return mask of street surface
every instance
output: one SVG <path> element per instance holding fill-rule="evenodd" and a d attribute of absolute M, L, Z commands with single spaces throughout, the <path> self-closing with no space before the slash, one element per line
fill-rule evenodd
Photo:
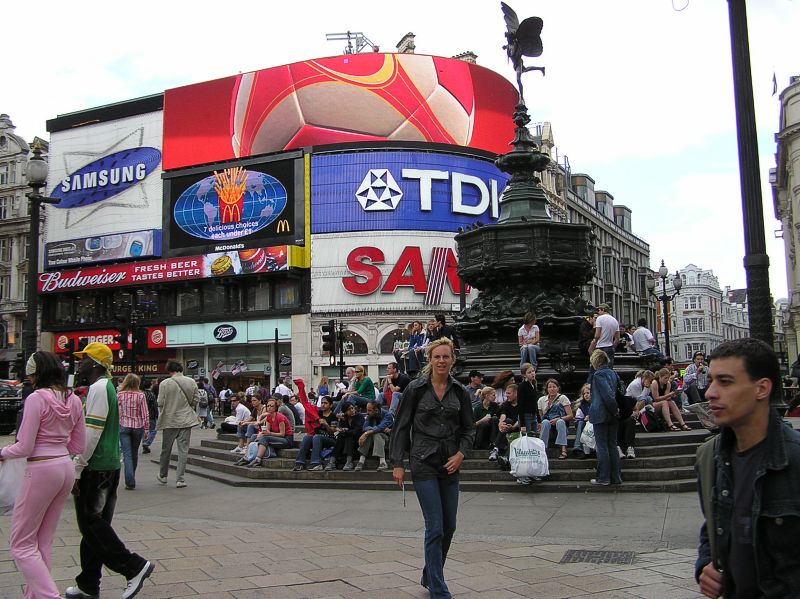
<path fill-rule="evenodd" d="M 235 488 L 187 474 L 188 489 L 175 489 L 173 470 L 167 487 L 156 483 L 157 466 L 149 458 L 158 458 L 160 434 L 150 456 L 140 456 L 136 491 L 127 491 L 120 487 L 114 527 L 129 547 L 157 564 L 156 570 L 137 597 L 150 598 L 192 597 L 252 599 L 349 598 L 377 599 L 426 598 L 428 594 L 418 584 L 422 563 L 422 518 L 414 493 L 407 493 L 405 509 L 400 492 Z M 540 599 L 575 597 L 634 599 L 686 599 L 700 596 L 692 576 L 700 514 L 695 494 L 538 494 L 535 486 L 521 493 L 461 493 L 459 525 L 446 566 L 447 583 L 456 599 L 536 597 Z M 53 574 L 63 592 L 77 574 L 79 534 L 70 502 L 64 512 L 53 551 Z M 23 580 L 8 552 L 9 517 L 0 517 L 0 599 L 21 597 Z M 637 552 L 632 565 L 559 563 L 568 549 L 582 549 Z M 106 573 L 101 597 L 119 597 L 124 581 L 118 574 Z M 216 433 L 194 429 L 193 446 Z M 10 443 L 11 437 L 0 437 L 0 446 Z"/>

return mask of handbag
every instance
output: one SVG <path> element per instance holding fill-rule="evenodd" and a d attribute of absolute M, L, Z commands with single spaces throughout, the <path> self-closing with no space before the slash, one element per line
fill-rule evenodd
<path fill-rule="evenodd" d="M 0 460 L 0 515 L 10 515 L 13 511 L 15 502 L 23 481 L 27 464 L 26 458 L 14 458 Z"/>

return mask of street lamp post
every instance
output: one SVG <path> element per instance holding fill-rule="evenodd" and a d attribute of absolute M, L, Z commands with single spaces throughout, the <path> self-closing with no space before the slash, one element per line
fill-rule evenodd
<path fill-rule="evenodd" d="M 22 338 L 22 342 L 25 361 L 37 348 L 38 312 L 38 289 L 37 285 L 38 275 L 40 224 L 40 209 L 42 203 L 57 204 L 61 199 L 43 196 L 40 192 L 46 183 L 48 172 L 48 163 L 42 158 L 40 145 L 35 144 L 32 150 L 33 154 L 26 167 L 26 180 L 32 191 L 27 194 L 29 201 L 29 214 L 30 220 L 28 258 L 27 291 L 27 312 L 25 329 Z"/>
<path fill-rule="evenodd" d="M 662 302 L 662 310 L 664 326 L 664 330 L 665 352 L 667 357 L 671 357 L 671 349 L 669 335 L 670 324 L 668 310 L 669 302 L 673 300 L 680 292 L 682 285 L 682 279 L 677 271 L 672 281 L 672 285 L 675 290 L 674 294 L 668 295 L 666 290 L 669 271 L 662 259 L 658 274 L 658 278 L 660 278 L 662 283 L 662 292 L 660 296 L 655 293 L 656 283 L 655 279 L 648 277 L 646 283 L 649 293 L 658 301 Z"/>

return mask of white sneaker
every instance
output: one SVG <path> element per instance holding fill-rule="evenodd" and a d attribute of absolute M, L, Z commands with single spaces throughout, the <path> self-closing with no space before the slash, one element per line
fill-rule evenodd
<path fill-rule="evenodd" d="M 627 451 L 627 458 L 630 459 L 635 459 L 636 457 L 635 451 L 633 447 L 629 447 Z"/>
<path fill-rule="evenodd" d="M 244 448 L 237 446 L 237 447 L 233 449 L 230 451 L 231 453 L 240 454 L 244 454 L 245 452 Z"/>
<path fill-rule="evenodd" d="M 90 595 L 81 591 L 79 587 L 75 586 L 67 588 L 65 592 L 65 597 L 68 599 L 98 599 L 100 595 Z"/>
<path fill-rule="evenodd" d="M 147 561 L 140 572 L 130 579 L 120 599 L 129 599 L 135 596 L 141 589 L 145 579 L 151 575 L 155 567 L 151 562 Z"/>
<path fill-rule="evenodd" d="M 498 457 L 498 452 L 497 448 L 495 448 L 491 450 L 489 457 L 489 461 L 497 461 Z"/>
<path fill-rule="evenodd" d="M 684 408 L 682 411 L 683 414 L 688 415 L 693 414 L 688 409 Z"/>
<path fill-rule="evenodd" d="M 618 452 L 621 459 L 625 457 L 625 455 L 619 446 L 617 446 Z"/>
<path fill-rule="evenodd" d="M 527 477 L 518 477 L 516 483 L 522 485 L 528 485 L 532 483 L 531 479 Z"/>

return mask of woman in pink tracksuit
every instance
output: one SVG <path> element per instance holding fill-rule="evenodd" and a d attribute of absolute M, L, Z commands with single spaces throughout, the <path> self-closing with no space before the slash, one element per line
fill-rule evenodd
<path fill-rule="evenodd" d="M 84 416 L 81 401 L 66 389 L 64 370 L 56 354 L 39 351 L 32 355 L 26 364 L 26 373 L 35 389 L 25 400 L 23 418 L 15 444 L 0 449 L 0 459 L 27 458 L 25 475 L 15 503 L 10 531 L 10 552 L 27 583 L 23 599 L 54 599 L 61 597 L 50 573 L 51 549 L 61 512 L 74 484 L 74 467 L 69 454 L 81 454 L 85 444 Z"/>

